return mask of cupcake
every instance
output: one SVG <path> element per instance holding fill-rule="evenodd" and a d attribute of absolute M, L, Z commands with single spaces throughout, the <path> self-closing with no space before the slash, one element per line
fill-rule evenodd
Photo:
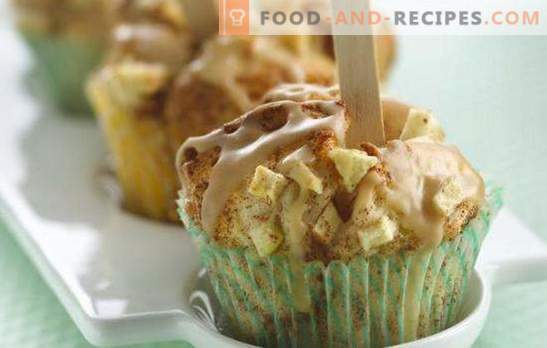
<path fill-rule="evenodd" d="M 378 347 L 404 343 L 439 332 L 455 322 L 482 241 L 501 202 L 499 189 L 486 188 L 483 180 L 456 147 L 444 143 L 444 131 L 429 111 L 388 99 L 383 99 L 384 119 L 388 143 L 381 148 L 365 142 L 357 149 L 345 147 L 346 117 L 336 89 L 304 85 L 282 86 L 265 97 L 268 102 L 207 135 L 188 139 L 181 147 L 177 157 L 177 168 L 182 186 L 178 203 L 182 221 L 195 240 L 224 313 L 230 318 L 233 337 L 249 343 L 269 347 Z"/>
<path fill-rule="evenodd" d="M 291 38 L 244 37 L 214 37 L 201 44 L 192 42 L 186 49 L 189 54 L 184 54 L 175 43 L 159 48 L 160 34 L 142 37 L 135 35 L 131 43 L 123 46 L 122 52 L 110 54 L 114 59 L 106 63 L 92 78 L 89 84 L 89 94 L 97 115 L 100 120 L 115 162 L 116 171 L 124 196 L 124 205 L 131 211 L 157 220 L 180 222 L 176 210 L 176 199 L 179 186 L 174 164 L 176 152 L 186 138 L 193 135 L 201 135 L 235 118 L 259 103 L 264 94 L 279 83 L 296 82 L 308 82 L 331 84 L 334 78 L 334 68 L 332 60 L 321 54 L 300 55 L 294 47 L 301 47 Z M 189 61 L 195 46 L 202 46 L 199 54 Z M 140 50 L 137 57 L 128 58 L 136 49 Z M 176 33 L 177 37 L 182 38 L 182 33 Z M 167 26 L 161 30 L 172 30 Z M 176 50 L 173 55 L 168 50 Z"/>
<path fill-rule="evenodd" d="M 83 85 L 87 76 L 98 64 L 102 56 L 107 41 L 110 19 L 108 2 L 100 0 L 12 0 L 15 9 L 16 19 L 20 31 L 32 52 L 36 61 L 36 70 L 46 92 L 50 94 L 51 99 L 63 109 L 72 112 L 83 112 L 88 111 L 88 106 L 84 91 Z"/>
<path fill-rule="evenodd" d="M 175 220 L 173 197 L 176 193 L 177 182 L 173 173 L 173 154 L 167 137 L 163 113 L 165 100 L 172 81 L 179 70 L 189 62 L 195 53 L 195 42 L 187 26 L 182 7 L 181 2 L 176 0 L 157 0 L 153 1 L 126 1 L 118 6 L 116 23 L 112 36 L 112 43 L 104 63 L 90 78 L 88 84 L 88 95 L 96 115 L 99 120 L 114 159 L 115 171 L 124 196 L 123 204 L 130 211 L 161 220 Z"/>

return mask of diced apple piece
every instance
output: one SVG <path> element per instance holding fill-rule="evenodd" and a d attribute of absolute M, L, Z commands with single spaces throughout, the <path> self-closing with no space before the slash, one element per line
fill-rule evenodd
<path fill-rule="evenodd" d="M 261 257 L 265 257 L 270 255 L 276 251 L 283 242 L 283 234 L 279 225 L 273 220 L 269 220 L 263 223 L 257 223 L 249 232 L 252 240 L 256 248 L 258 253 Z"/>
<path fill-rule="evenodd" d="M 378 163 L 378 157 L 370 156 L 362 150 L 351 149 L 336 148 L 330 151 L 329 156 L 333 161 L 337 169 L 343 180 L 343 184 L 348 192 L 353 192 L 357 186 L 370 169 Z"/>
<path fill-rule="evenodd" d="M 464 198 L 464 194 L 461 187 L 454 178 L 451 177 L 445 180 L 444 180 L 439 191 L 435 195 L 433 199 L 434 204 L 438 211 L 442 213 L 445 216 L 450 216 L 454 211 L 458 205 L 462 202 Z"/>
<path fill-rule="evenodd" d="M 126 107 L 134 107 L 139 104 L 143 97 L 149 96 L 160 90 L 168 80 L 169 76 L 168 70 L 164 66 L 157 64 L 142 63 L 132 62 L 128 62 L 112 68 L 111 73 L 111 77 L 109 81 L 109 88 L 112 94 L 120 104 Z"/>
<path fill-rule="evenodd" d="M 299 186 L 304 189 L 308 189 L 320 195 L 323 191 L 323 187 L 321 179 L 314 174 L 310 168 L 301 161 L 299 161 L 289 167 L 288 176 L 289 177 L 298 183 Z"/>
<path fill-rule="evenodd" d="M 253 178 L 248 189 L 249 193 L 258 198 L 265 199 L 269 199 L 271 203 L 275 204 L 278 198 L 288 183 L 288 180 L 281 174 L 275 172 L 263 166 L 258 166 L 255 171 Z"/>
<path fill-rule="evenodd" d="M 444 141 L 445 135 L 439 122 L 429 111 L 421 109 L 411 109 L 400 137 L 401 140 L 406 140 L 426 136 L 437 142 L 441 142 Z"/>
<path fill-rule="evenodd" d="M 362 248 L 366 251 L 376 248 L 393 240 L 398 230 L 397 223 L 385 215 L 376 222 L 364 229 L 359 231 L 358 235 Z"/>

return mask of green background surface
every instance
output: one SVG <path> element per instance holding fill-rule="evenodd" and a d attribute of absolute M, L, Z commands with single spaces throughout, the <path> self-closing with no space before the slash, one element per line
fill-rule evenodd
<path fill-rule="evenodd" d="M 545 142 L 547 129 L 547 75 L 545 67 L 547 60 L 547 39 L 543 37 L 461 37 L 425 38 L 402 38 L 399 45 L 400 55 L 390 83 L 385 87 L 388 93 L 433 110 L 447 130 L 449 141 L 458 144 L 475 165 L 506 187 L 507 205 L 543 238 L 547 239 L 547 213 L 545 207 L 547 192 L 547 146 Z M 84 339 L 63 308 L 4 226 L 0 222 L 0 347 L 30 348 L 35 347 L 91 347 Z M 547 347 L 547 282 L 495 289 L 491 312 L 484 330 L 475 347 Z M 183 343 L 169 343 L 140 345 L 135 347 L 188 347 Z"/>

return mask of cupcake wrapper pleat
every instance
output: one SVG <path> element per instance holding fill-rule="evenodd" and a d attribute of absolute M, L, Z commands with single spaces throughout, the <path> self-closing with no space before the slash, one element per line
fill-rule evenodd
<path fill-rule="evenodd" d="M 483 240 L 487 233 L 491 220 L 501 205 L 501 190 L 490 190 L 488 209 L 483 209 L 456 239 L 445 241 L 438 247 L 431 250 L 411 252 L 402 252 L 389 256 L 358 257 L 348 262 L 333 261 L 326 266 L 319 262 L 306 263 L 299 269 L 294 267 L 287 256 L 276 256 L 261 258 L 249 250 L 222 248 L 208 241 L 206 235 L 193 226 L 186 226 L 198 242 L 203 262 L 208 269 L 213 288 L 223 310 L 230 320 L 232 327 L 231 335 L 242 341 L 267 347 L 381 347 L 412 341 L 438 332 L 452 325 L 457 321 L 467 285 Z"/>

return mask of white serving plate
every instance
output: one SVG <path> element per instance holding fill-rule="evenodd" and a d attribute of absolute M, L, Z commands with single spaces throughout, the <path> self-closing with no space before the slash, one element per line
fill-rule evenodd
<path fill-rule="evenodd" d="M 171 340 L 185 340 L 198 347 L 243 345 L 219 335 L 209 321 L 212 314 L 202 296 L 207 294 L 194 291 L 199 264 L 198 256 L 190 239 L 181 227 L 159 224 L 125 213 L 105 192 L 101 172 L 106 160 L 106 151 L 95 122 L 87 118 L 63 117 L 32 98 L 32 75 L 27 74 L 28 58 L 12 31 L 0 29 L 1 50 L 12 54 L 0 55 L 0 102 L 4 114 L 0 118 L 0 215 L 25 250 L 87 339 L 94 345 L 116 345 Z M 479 261 L 479 269 L 547 254 L 545 245 L 506 210 L 500 214 L 486 243 Z"/>

